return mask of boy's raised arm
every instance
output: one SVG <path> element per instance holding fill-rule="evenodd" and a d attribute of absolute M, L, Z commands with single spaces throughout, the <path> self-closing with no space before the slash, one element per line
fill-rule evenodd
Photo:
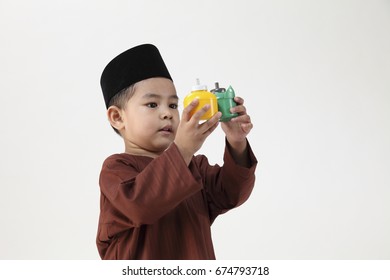
<path fill-rule="evenodd" d="M 171 145 L 162 155 L 154 159 L 140 172 L 137 171 L 138 168 L 135 162 L 124 162 L 126 159 L 114 158 L 110 157 L 104 163 L 100 178 L 101 191 L 107 201 L 102 201 L 101 210 L 107 210 L 106 216 L 110 220 L 114 220 L 125 227 L 137 227 L 143 224 L 151 224 L 173 209 L 181 202 L 201 189 L 200 179 L 195 179 L 188 168 L 181 155 L 176 145 Z M 111 211 L 112 207 L 117 211 Z M 110 205 L 103 205 L 107 203 Z"/>

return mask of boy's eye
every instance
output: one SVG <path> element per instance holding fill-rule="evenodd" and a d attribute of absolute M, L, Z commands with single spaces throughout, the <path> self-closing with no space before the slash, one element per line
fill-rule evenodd
<path fill-rule="evenodd" d="M 178 108 L 178 104 L 172 104 L 169 106 L 173 109 L 177 109 Z"/>
<path fill-rule="evenodd" d="M 158 106 L 157 103 L 155 103 L 151 102 L 153 103 L 149 103 L 148 102 L 147 107 L 152 108 L 156 108 Z"/>

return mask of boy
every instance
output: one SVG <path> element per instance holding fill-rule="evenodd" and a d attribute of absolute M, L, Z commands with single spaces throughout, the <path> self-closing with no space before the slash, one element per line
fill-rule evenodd
<path fill-rule="evenodd" d="M 194 156 L 205 140 L 216 129 L 221 114 L 217 113 L 208 121 L 200 123 L 200 117 L 210 108 L 206 105 L 191 116 L 190 112 L 198 103 L 197 99 L 184 109 L 180 122 L 178 110 L 178 97 L 171 77 L 157 48 L 149 43 L 129 49 L 112 60 L 102 72 L 101 85 L 107 109 L 108 120 L 113 128 L 124 139 L 125 153 L 112 155 L 104 161 L 100 176 L 101 207 L 97 238 L 97 248 L 102 259 L 215 259 L 210 227 L 215 218 L 220 214 L 243 203 L 249 196 L 252 190 L 255 178 L 254 173 L 257 162 L 245 138 L 253 126 L 240 97 L 234 100 L 239 104 L 231 110 L 240 115 L 227 123 L 221 123 L 226 136 L 226 144 L 223 167 L 211 166 L 204 155 Z"/>

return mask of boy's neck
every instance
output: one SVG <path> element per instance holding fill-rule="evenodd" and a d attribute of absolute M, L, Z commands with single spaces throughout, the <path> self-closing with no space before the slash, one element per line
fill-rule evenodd
<path fill-rule="evenodd" d="M 148 151 L 139 147 L 136 147 L 125 143 L 125 153 L 128 154 L 136 156 L 142 156 L 146 157 L 155 158 L 159 156 L 160 154 L 150 151 Z"/>

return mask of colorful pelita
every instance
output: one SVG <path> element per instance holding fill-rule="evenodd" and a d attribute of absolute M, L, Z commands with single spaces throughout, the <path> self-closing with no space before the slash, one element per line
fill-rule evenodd
<path fill-rule="evenodd" d="M 206 120 L 210 119 L 213 115 L 219 111 L 222 113 L 222 117 L 220 119 L 221 122 L 226 122 L 237 116 L 236 112 L 231 114 L 230 109 L 237 105 L 234 100 L 235 94 L 233 89 L 230 85 L 227 90 L 224 88 L 220 88 L 218 82 L 215 82 L 215 88 L 211 92 L 207 90 L 207 85 L 201 85 L 199 79 L 197 79 L 197 83 L 192 89 L 191 93 L 186 96 L 184 100 L 184 107 L 187 107 L 196 97 L 199 101 L 199 105 L 191 111 L 191 115 L 200 109 L 207 104 L 209 104 L 210 108 L 205 114 L 201 116 L 201 120 Z"/>

